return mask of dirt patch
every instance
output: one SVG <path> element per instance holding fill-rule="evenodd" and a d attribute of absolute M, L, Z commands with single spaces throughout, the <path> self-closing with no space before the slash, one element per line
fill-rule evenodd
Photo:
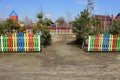
<path fill-rule="evenodd" d="M 75 40 L 75 36 L 65 35 L 57 35 L 52 38 L 53 43 L 49 46 L 46 48 L 44 48 L 42 53 L 23 53 L 19 54 L 13 53 L 15 54 L 10 53 L 6 54 L 7 53 L 1 54 L 0 55 L 0 80 L 120 80 L 120 54 L 118 53 L 95 53 L 85 52 L 80 49 L 81 48 L 75 45 L 67 44 Z"/>

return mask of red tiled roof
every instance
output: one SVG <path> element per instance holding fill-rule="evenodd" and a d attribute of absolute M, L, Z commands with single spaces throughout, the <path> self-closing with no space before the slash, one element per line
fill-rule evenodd
<path fill-rule="evenodd" d="M 111 18 L 111 17 L 107 15 L 108 16 L 104 15 L 95 15 L 95 18 Z"/>

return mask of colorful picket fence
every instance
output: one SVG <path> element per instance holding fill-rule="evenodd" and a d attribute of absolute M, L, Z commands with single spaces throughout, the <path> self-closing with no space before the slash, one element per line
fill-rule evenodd
<path fill-rule="evenodd" d="M 116 35 L 106 34 L 101 34 L 99 35 L 95 35 L 89 36 L 88 49 L 88 51 L 120 51 L 120 35 Z"/>
<path fill-rule="evenodd" d="M 15 33 L 6 35 L 5 33 L 5 35 L 1 35 L 0 40 L 0 52 L 23 52 L 30 51 L 31 52 L 40 51 L 41 47 L 40 49 L 40 35 L 36 34 L 26 34 L 28 33 L 18 32 L 20 33 Z"/>
<path fill-rule="evenodd" d="M 67 34 L 72 34 L 73 33 L 72 30 L 61 30 L 57 29 L 59 30 L 50 30 L 50 33 L 53 35 L 58 34 L 56 35 Z"/>

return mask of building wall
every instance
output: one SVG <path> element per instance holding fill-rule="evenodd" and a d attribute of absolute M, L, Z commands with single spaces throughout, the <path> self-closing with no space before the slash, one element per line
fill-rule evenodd
<path fill-rule="evenodd" d="M 112 16 L 104 15 L 95 15 L 95 18 L 99 20 L 100 22 L 99 26 L 98 24 L 94 27 L 102 29 L 109 31 L 110 27 L 111 26 L 112 26 L 114 18 L 112 14 Z"/>
<path fill-rule="evenodd" d="M 11 18 L 12 20 L 17 22 L 18 20 L 18 16 L 9 16 L 10 20 Z"/>

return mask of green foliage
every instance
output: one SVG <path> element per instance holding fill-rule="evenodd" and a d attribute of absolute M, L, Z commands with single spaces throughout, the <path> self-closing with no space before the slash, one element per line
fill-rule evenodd
<path fill-rule="evenodd" d="M 43 20 L 44 13 L 43 15 L 42 11 L 41 13 L 37 14 L 37 18 L 40 20 L 38 21 Z"/>
<path fill-rule="evenodd" d="M 8 32 L 9 31 L 10 33 L 14 28 L 17 32 L 18 31 L 20 27 L 17 23 L 17 22 L 14 21 L 10 19 L 7 19 L 4 24 L 6 27 Z"/>
<path fill-rule="evenodd" d="M 81 14 L 80 14 L 76 17 L 74 22 L 73 23 L 73 32 L 77 33 L 76 34 L 76 36 L 77 40 L 83 40 L 87 39 L 88 34 L 89 36 L 89 31 L 91 28 L 92 23 L 91 25 L 92 18 L 90 16 L 89 12 L 87 10 L 83 10 L 85 11 L 81 12 Z M 84 41 L 80 41 L 82 42 Z"/>
<path fill-rule="evenodd" d="M 44 22 L 46 26 L 49 26 L 54 23 L 50 20 L 52 19 L 45 18 L 44 21 Z"/>
<path fill-rule="evenodd" d="M 4 34 L 10 32 L 14 31 L 13 30 L 17 32 L 17 31 L 21 31 L 23 27 L 22 27 L 16 22 L 10 19 L 6 19 L 4 23 L 0 24 L 1 28 L 0 26 L 0 34 Z"/>
<path fill-rule="evenodd" d="M 25 27 L 24 26 L 20 26 L 18 32 L 22 32 L 25 31 Z"/>
<path fill-rule="evenodd" d="M 51 44 L 51 37 L 50 32 L 47 26 L 45 26 L 41 28 L 41 34 L 42 32 L 41 39 L 41 43 L 42 45 L 46 45 Z"/>
<path fill-rule="evenodd" d="M 2 22 L 0 25 L 0 34 L 4 33 L 4 31 L 6 28 Z"/>
<path fill-rule="evenodd" d="M 43 13 L 39 13 L 37 16 L 39 20 L 36 24 L 32 30 L 33 33 L 38 33 L 38 31 L 41 31 L 42 35 L 41 33 L 41 44 L 45 46 L 46 45 L 52 44 L 51 43 L 51 37 L 50 32 L 48 27 L 52 21 L 51 20 L 46 18 L 46 19 L 43 18 L 44 14 Z"/>
<path fill-rule="evenodd" d="M 115 20 L 113 23 L 113 26 L 112 24 L 110 33 L 113 34 L 120 34 L 120 21 Z"/>
<path fill-rule="evenodd" d="M 75 16 L 75 20 L 72 25 L 73 31 L 74 32 L 76 33 L 76 38 L 77 42 L 81 44 L 83 49 L 85 42 L 86 39 L 88 39 L 88 36 L 93 34 L 97 34 L 99 31 L 99 29 L 94 27 L 97 26 L 95 25 L 99 23 L 99 20 L 97 20 L 91 16 L 90 15 L 88 11 L 89 10 L 86 10 L 82 11 L 76 18 Z"/>

